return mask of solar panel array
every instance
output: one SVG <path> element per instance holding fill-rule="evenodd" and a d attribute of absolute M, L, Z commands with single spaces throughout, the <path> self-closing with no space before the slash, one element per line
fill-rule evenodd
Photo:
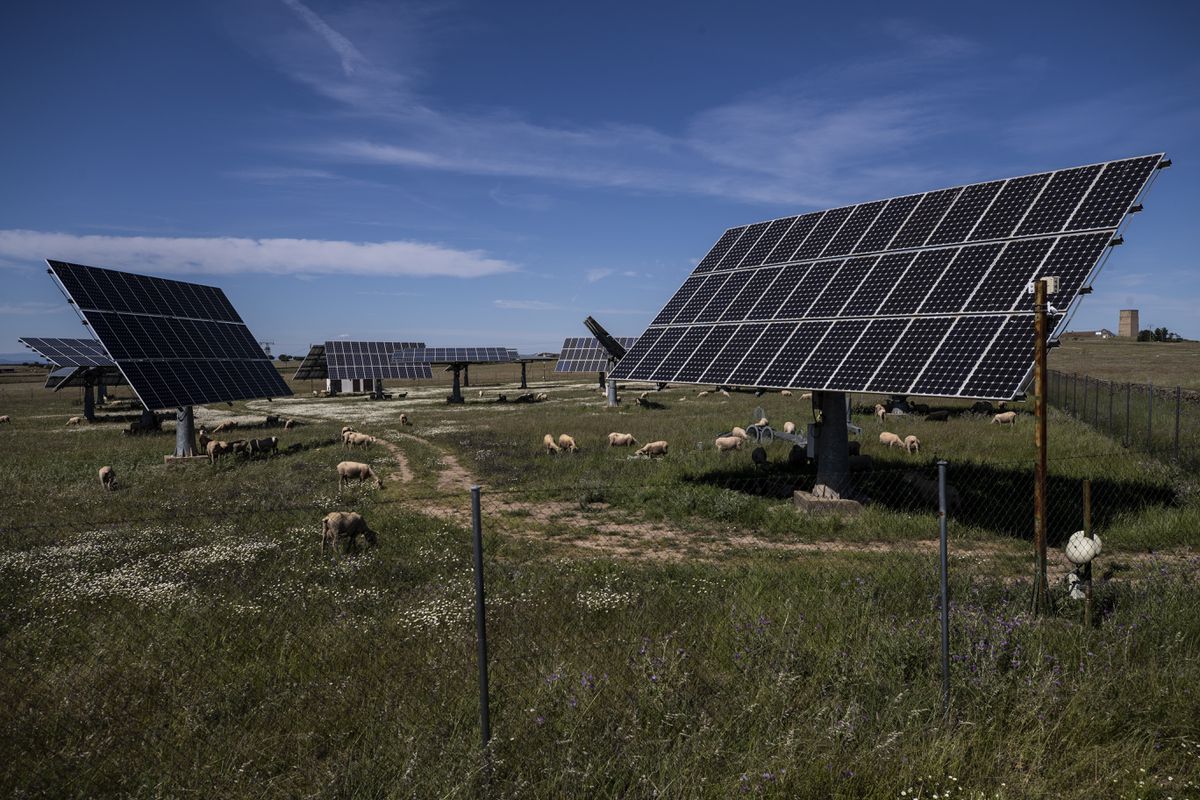
<path fill-rule="evenodd" d="M 392 356 L 395 361 L 403 363 L 416 362 L 430 364 L 462 364 L 507 363 L 515 360 L 515 352 L 506 347 L 438 347 L 432 348 L 425 347 L 418 349 L 397 350 Z"/>
<path fill-rule="evenodd" d="M 219 288 L 51 260 L 49 269 L 146 408 L 161 409 L 215 402 L 291 395 L 291 391 L 224 294 Z"/>
<path fill-rule="evenodd" d="M 312 345 L 293 376 L 293 380 L 323 380 L 328 378 L 328 371 L 325 345 Z"/>
<path fill-rule="evenodd" d="M 397 342 L 336 340 L 325 342 L 324 349 L 328 378 L 336 380 L 371 379 L 390 379 L 399 380 L 432 379 L 432 371 L 427 364 L 399 363 L 393 357 L 396 353 L 413 351 L 424 348 L 424 342 Z"/>
<path fill-rule="evenodd" d="M 58 390 L 64 388 L 94 385 L 101 380 L 108 387 L 124 385 L 126 381 L 114 364 L 106 367 L 59 367 L 48 373 L 44 388 Z"/>
<path fill-rule="evenodd" d="M 999 399 L 1018 396 L 1031 373 L 1034 347 L 1032 298 L 1026 286 L 1039 276 L 1060 276 L 1062 289 L 1050 301 L 1061 310 L 1050 319 L 1053 331 L 1095 270 L 1121 223 L 1164 157 L 1159 154 L 882 200 L 732 228 L 724 233 L 613 371 L 614 379 Z"/>
<path fill-rule="evenodd" d="M 62 338 L 20 337 L 19 341 L 59 367 L 92 367 L 113 366 L 113 361 L 108 356 L 100 343 L 94 339 Z"/>
<path fill-rule="evenodd" d="M 574 373 L 607 371 L 609 367 L 609 355 L 595 337 L 568 337 L 564 341 L 554 373 Z M 612 337 L 628 350 L 632 349 L 638 340 L 637 337 Z"/>

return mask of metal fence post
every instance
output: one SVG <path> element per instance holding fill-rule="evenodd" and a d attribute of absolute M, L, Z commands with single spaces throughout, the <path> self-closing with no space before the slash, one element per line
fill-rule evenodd
<path fill-rule="evenodd" d="M 1126 400 L 1126 407 L 1125 444 L 1126 447 L 1130 447 L 1132 443 L 1131 434 L 1131 391 L 1132 383 L 1127 383 Z"/>
<path fill-rule="evenodd" d="M 1073 373 L 1073 380 L 1070 410 L 1071 414 L 1077 416 L 1076 412 L 1077 404 L 1076 404 L 1078 385 L 1078 373 Z"/>
<path fill-rule="evenodd" d="M 1094 394 L 1093 409 L 1093 423 L 1098 423 L 1099 419 L 1100 397 L 1101 379 L 1097 378 L 1096 381 L 1096 385 Z"/>
<path fill-rule="evenodd" d="M 481 738 L 485 751 L 491 738 L 490 727 L 487 641 L 486 636 L 482 530 L 480 502 L 481 486 L 475 485 L 471 487 L 475 590 L 475 607 L 477 626 L 477 653 L 479 681 Z"/>
<path fill-rule="evenodd" d="M 1108 432 L 1111 434 L 1113 430 L 1113 402 L 1115 390 L 1115 384 L 1112 380 L 1108 382 L 1110 391 L 1109 392 L 1108 417 L 1108 425 L 1107 423 Z"/>
<path fill-rule="evenodd" d="M 1177 463 L 1180 458 L 1180 427 L 1181 405 L 1181 386 L 1177 385 L 1175 395 L 1175 410 L 1174 449 L 1174 459 Z"/>
<path fill-rule="evenodd" d="M 1147 428 L 1147 452 L 1153 453 L 1152 427 L 1153 401 L 1153 386 L 1152 382 L 1147 385 L 1147 403 L 1148 407 Z"/>
<path fill-rule="evenodd" d="M 1088 388 L 1090 380 L 1088 376 L 1084 374 L 1083 399 L 1079 418 L 1082 420 L 1086 420 L 1087 415 L 1088 397 Z"/>
<path fill-rule="evenodd" d="M 947 515 L 946 500 L 946 460 L 939 460 L 937 464 L 938 468 L 939 524 L 940 591 L 941 599 L 941 644 L 942 666 L 942 700 L 944 717 L 948 717 L 949 711 L 950 689 L 949 622 Z"/>

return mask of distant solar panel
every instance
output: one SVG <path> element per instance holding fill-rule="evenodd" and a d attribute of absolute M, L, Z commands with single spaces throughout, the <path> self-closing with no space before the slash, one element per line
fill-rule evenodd
<path fill-rule="evenodd" d="M 420 342 L 395 342 L 334 340 L 325 342 L 324 351 L 329 379 L 337 380 L 388 379 L 399 380 L 432 379 L 432 372 L 428 364 L 398 364 L 391 356 L 400 351 L 410 351 L 425 346 Z"/>
<path fill-rule="evenodd" d="M 293 377 L 293 380 L 323 380 L 328 378 L 328 371 L 325 345 L 311 345 L 308 353 L 302 361 Z"/>
<path fill-rule="evenodd" d="M 92 366 L 96 367 L 113 365 L 112 359 L 108 357 L 100 343 L 94 339 L 21 337 L 19 341 L 59 367 L 78 366 Z"/>
<path fill-rule="evenodd" d="M 290 390 L 222 291 L 218 288 L 51 260 L 49 269 L 146 408 L 162 409 L 207 403 L 291 395 Z"/>
<path fill-rule="evenodd" d="M 1158 167 L 1170 164 L 1159 154 L 888 199 L 728 229 L 611 373 L 612 378 L 667 382 L 1002 399 L 1019 396 L 1031 373 L 1034 347 L 1031 297 L 1025 289 L 1036 277 L 1058 276 L 1061 280 L 1050 328 L 1055 331 L 1094 276 L 1114 234 Z"/>
<path fill-rule="evenodd" d="M 609 355 L 595 337 L 568 337 L 564 341 L 554 373 L 578 373 L 607 371 L 609 367 Z M 628 352 L 638 341 L 637 337 L 614 337 Z"/>
<path fill-rule="evenodd" d="M 459 364 L 506 363 L 514 361 L 515 352 L 506 347 L 440 347 L 430 348 L 424 348 L 397 350 L 392 355 L 393 360 L 399 363 Z"/>
<path fill-rule="evenodd" d="M 94 386 L 101 381 L 109 387 L 124 385 L 125 381 L 119 370 L 114 365 L 106 367 L 61 367 L 51 371 L 48 375 L 44 388 L 51 389 L 57 391 L 63 388 Z"/>

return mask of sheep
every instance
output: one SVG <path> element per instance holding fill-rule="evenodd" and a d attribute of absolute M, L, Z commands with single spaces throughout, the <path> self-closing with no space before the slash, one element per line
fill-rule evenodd
<path fill-rule="evenodd" d="M 413 424 L 406 413 L 401 413 L 399 419 L 399 424 L 403 426 L 412 426 Z"/>
<path fill-rule="evenodd" d="M 628 433 L 611 432 L 608 436 L 608 447 L 625 447 L 640 444 L 632 434 Z"/>
<path fill-rule="evenodd" d="M 213 428 L 213 433 L 219 433 L 237 428 L 237 421 L 227 420 L 220 423 Z"/>
<path fill-rule="evenodd" d="M 764 416 L 759 419 L 754 425 L 760 427 L 767 427 L 769 423 L 768 418 Z"/>
<path fill-rule="evenodd" d="M 248 452 L 252 455 L 259 453 L 271 454 L 277 450 L 278 441 L 277 437 L 256 438 L 248 441 Z"/>
<path fill-rule="evenodd" d="M 82 417 L 75 416 L 68 419 L 66 426 L 79 426 L 82 422 Z"/>
<path fill-rule="evenodd" d="M 910 453 L 919 453 L 921 443 L 918 437 L 914 435 L 907 435 L 904 440 L 903 445 L 906 451 Z"/>
<path fill-rule="evenodd" d="M 534 400 L 537 402 L 547 401 L 549 399 L 549 395 L 544 392 L 540 392 L 535 395 Z"/>
<path fill-rule="evenodd" d="M 0 415 L 0 424 L 10 424 L 11 420 L 9 415 Z"/>
<path fill-rule="evenodd" d="M 564 433 L 559 436 L 558 440 L 558 444 L 561 449 L 572 453 L 579 451 L 574 438 Z"/>
<path fill-rule="evenodd" d="M 373 445 L 377 442 L 376 438 L 372 436 L 351 431 L 345 434 L 343 438 L 343 444 L 344 448 Z"/>
<path fill-rule="evenodd" d="M 651 457 L 656 456 L 664 456 L 668 454 L 668 441 L 659 440 L 645 445 L 636 452 L 636 455 L 643 455 Z"/>
<path fill-rule="evenodd" d="M 697 396 L 699 397 L 703 397 L 708 396 L 712 392 L 705 390 L 704 391 L 700 391 Z"/>
<path fill-rule="evenodd" d="M 730 393 L 726 390 L 722 388 L 718 391 L 722 396 L 727 398 L 730 397 Z"/>
<path fill-rule="evenodd" d="M 103 488 L 110 491 L 116 489 L 116 474 L 111 466 L 104 466 L 99 469 L 98 474 L 100 483 Z"/>
<path fill-rule="evenodd" d="M 553 454 L 557 454 L 561 452 L 561 449 L 554 439 L 552 434 L 546 433 L 543 438 L 543 444 L 548 453 Z"/>
<path fill-rule="evenodd" d="M 264 422 L 264 427 L 278 427 L 281 423 L 280 418 L 276 415 L 266 415 Z"/>
<path fill-rule="evenodd" d="M 284 424 L 285 430 L 290 430 L 296 427 L 297 422 L 293 419 L 288 419 Z"/>
<path fill-rule="evenodd" d="M 889 448 L 895 446 L 903 448 L 904 444 L 903 440 L 896 434 L 885 431 L 879 435 L 879 442 Z"/>
<path fill-rule="evenodd" d="M 881 404 L 876 404 L 874 408 L 874 413 L 882 426 L 883 422 L 887 412 L 885 407 Z"/>
<path fill-rule="evenodd" d="M 231 453 L 248 456 L 250 453 L 248 440 L 233 440 L 227 443 Z"/>
<path fill-rule="evenodd" d="M 795 423 L 790 421 L 785 421 L 783 428 L 784 433 L 790 434 L 794 434 L 796 429 Z"/>
<path fill-rule="evenodd" d="M 789 397 L 793 395 L 792 391 L 785 389 L 780 391 L 780 395 L 783 396 Z"/>
<path fill-rule="evenodd" d="M 992 419 L 992 424 L 1007 424 L 1015 427 L 1015 423 L 1017 416 L 1017 412 L 1013 411 L 1004 412 L 995 414 Z"/>
<path fill-rule="evenodd" d="M 370 480 L 374 482 L 377 488 L 383 488 L 383 481 L 372 469 L 368 464 L 350 461 L 343 461 L 338 463 L 337 468 L 339 479 L 339 491 L 349 480 L 357 480 L 361 482 Z"/>
<path fill-rule="evenodd" d="M 227 442 L 215 440 L 210 440 L 206 446 L 206 453 L 212 463 L 218 458 L 228 454 L 231 450 L 230 446 Z"/>
<path fill-rule="evenodd" d="M 811 400 L 812 398 L 812 394 L 808 392 L 807 392 L 800 394 L 800 399 L 803 400 Z"/>
<path fill-rule="evenodd" d="M 344 437 L 346 433 L 351 432 L 356 432 L 356 429 L 346 424 L 341 430 L 341 435 Z"/>
<path fill-rule="evenodd" d="M 205 429 L 201 428 L 198 435 L 199 450 L 207 452 L 207 447 L 209 442 L 213 441 Z"/>
<path fill-rule="evenodd" d="M 732 435 L 728 436 L 718 437 L 714 440 L 714 444 L 717 450 L 723 453 L 732 450 L 740 450 L 745 440 L 741 437 Z"/>
<path fill-rule="evenodd" d="M 356 549 L 357 536 L 362 535 L 369 546 L 373 547 L 378 544 L 377 534 L 369 527 L 365 520 L 360 514 L 353 512 L 338 511 L 331 512 L 324 517 L 322 523 L 322 540 L 321 549 L 323 553 L 327 546 L 332 548 L 336 557 L 338 541 L 342 542 L 346 553 Z"/>
<path fill-rule="evenodd" d="M 730 434 L 728 435 L 738 437 L 742 439 L 747 439 L 748 437 L 747 431 L 743 428 L 739 426 L 734 426 Z"/>

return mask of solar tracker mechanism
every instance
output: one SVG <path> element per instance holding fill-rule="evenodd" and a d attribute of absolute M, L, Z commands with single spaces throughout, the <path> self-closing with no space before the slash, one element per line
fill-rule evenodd
<path fill-rule="evenodd" d="M 725 231 L 610 374 L 611 379 L 812 390 L 823 417 L 817 444 L 819 484 L 826 478 L 844 487 L 846 467 L 845 392 L 856 392 L 1008 400 L 1021 396 L 1033 370 L 1034 302 L 1027 287 L 1047 276 L 1060 279 L 1047 331 L 1053 341 L 1098 273 L 1128 214 L 1141 210 L 1140 197 L 1166 160 L 1162 153 L 886 199 L 734 227 Z"/>
<path fill-rule="evenodd" d="M 290 390 L 223 292 L 219 288 L 52 260 L 47 260 L 48 270 L 86 325 L 92 329 L 106 356 L 114 362 L 146 410 L 175 408 L 177 412 L 176 457 L 195 455 L 192 405 L 214 402 L 291 396 Z"/>
<path fill-rule="evenodd" d="M 465 402 L 461 392 L 462 386 L 469 386 L 469 365 L 474 364 L 499 363 L 510 363 L 516 360 L 516 351 L 506 347 L 423 347 L 398 350 L 392 354 L 393 361 L 407 365 L 431 364 L 446 365 L 453 374 L 451 394 L 447 398 L 447 403 L 458 404 Z"/>
<path fill-rule="evenodd" d="M 101 404 L 107 399 L 107 387 L 125 383 L 124 379 L 113 363 L 104 352 L 100 343 L 93 339 L 21 337 L 20 342 L 44 358 L 56 367 L 48 376 L 45 388 L 52 389 L 56 392 L 65 387 L 82 387 L 84 417 L 90 421 L 95 421 L 95 406 L 98 399 Z"/>

